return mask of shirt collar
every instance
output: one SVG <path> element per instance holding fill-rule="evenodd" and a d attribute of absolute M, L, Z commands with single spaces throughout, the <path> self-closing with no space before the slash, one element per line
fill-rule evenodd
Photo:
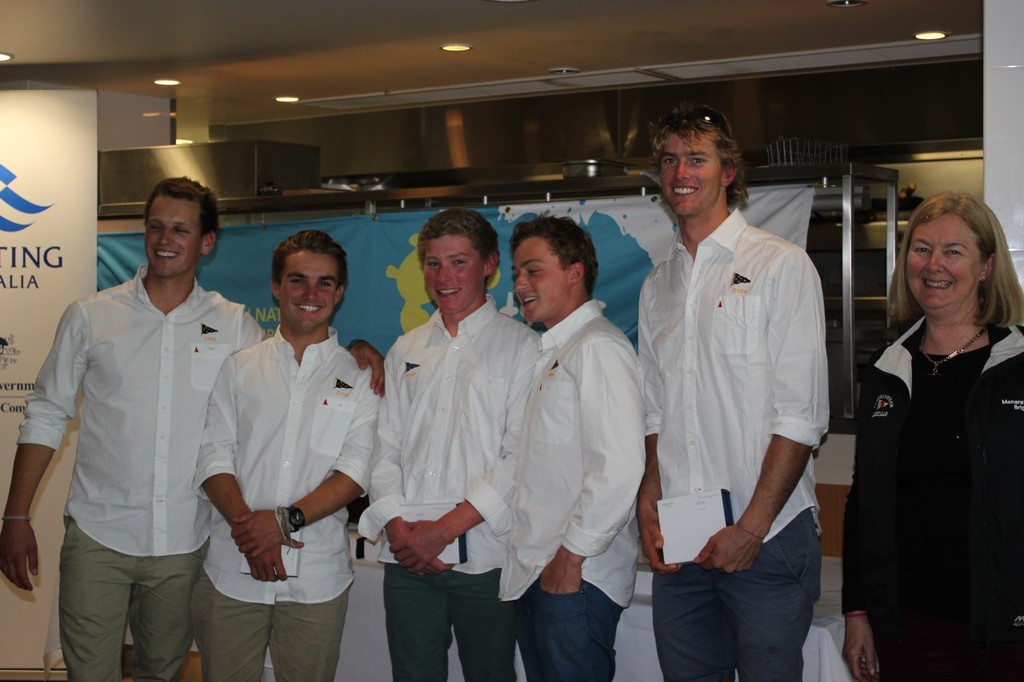
<path fill-rule="evenodd" d="M 471 313 L 459 323 L 456 336 L 461 337 L 473 338 L 483 330 L 499 313 L 492 297 L 486 293 L 484 303 L 476 310 Z M 439 312 L 435 311 L 431 317 L 431 323 L 448 335 L 447 330 Z"/>
<path fill-rule="evenodd" d="M 704 241 L 711 240 L 721 247 L 731 252 L 735 252 L 742 233 L 747 226 L 746 220 L 738 209 L 733 209 L 729 215 Z M 682 236 L 679 232 L 674 243 L 675 253 L 687 251 L 682 242 Z"/>
<path fill-rule="evenodd" d="M 307 346 L 303 354 L 303 365 L 310 366 L 318 365 L 333 354 L 339 347 L 337 341 L 337 332 L 332 326 L 328 331 L 328 338 L 318 343 Z M 280 333 L 280 326 L 278 326 L 270 340 L 273 344 L 281 360 L 296 363 L 294 349 L 291 345 Z"/>
<path fill-rule="evenodd" d="M 553 327 L 549 329 L 541 336 L 540 343 L 542 352 L 558 347 L 564 346 L 582 327 L 593 319 L 602 316 L 603 303 L 597 300 L 591 299 L 577 308 L 564 319 Z"/>
<path fill-rule="evenodd" d="M 145 288 L 143 280 L 148 271 L 148 266 L 144 264 L 139 266 L 132 281 L 132 292 L 135 297 L 147 306 L 156 308 L 152 303 Z M 187 312 L 197 307 L 200 303 L 205 292 L 200 286 L 197 279 L 193 278 L 193 286 L 187 298 L 171 312 Z"/>

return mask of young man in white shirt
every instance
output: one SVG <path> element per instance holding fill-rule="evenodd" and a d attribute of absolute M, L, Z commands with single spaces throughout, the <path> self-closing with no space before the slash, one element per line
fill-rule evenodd
<path fill-rule="evenodd" d="M 644 465 L 644 421 L 641 377 L 637 357 L 627 337 L 601 313 L 601 303 L 590 299 L 599 266 L 590 236 L 569 218 L 541 217 L 517 225 L 510 242 L 514 261 L 515 291 L 525 320 L 545 327 L 523 422 L 523 441 L 513 505 L 514 525 L 511 548 L 502 573 L 502 600 L 516 600 L 517 639 L 530 682 L 584 682 L 611 681 L 615 672 L 614 642 L 619 616 L 632 599 L 638 551 L 634 504 Z"/>
<path fill-rule="evenodd" d="M 346 253 L 327 233 L 307 229 L 283 241 L 273 254 L 271 288 L 280 308 L 280 326 L 274 336 L 227 359 L 211 396 L 195 479 L 217 510 L 211 524 L 210 548 L 192 598 L 194 626 L 202 658 L 204 680 L 260 680 L 267 646 L 280 679 L 331 682 L 335 677 L 349 589 L 353 579 L 345 505 L 364 494 L 379 402 L 371 387 L 370 376 L 339 343 L 329 321 L 344 292 L 347 276 Z"/>
<path fill-rule="evenodd" d="M 144 236 L 147 265 L 141 266 L 133 280 L 70 304 L 60 321 L 53 346 L 40 371 L 35 390 L 28 398 L 0 540 L 3 573 L 17 586 L 30 591 L 37 568 L 36 540 L 28 519 L 32 498 L 72 416 L 80 388 L 83 396 L 81 424 L 73 477 L 65 514 L 67 528 L 60 563 L 60 631 L 64 660 L 73 679 L 120 680 L 125 614 L 130 614 L 137 679 L 174 680 L 192 639 L 187 604 L 201 562 L 207 533 L 208 508 L 191 489 L 207 399 L 220 365 L 229 354 L 259 341 L 262 331 L 242 307 L 200 287 L 194 276 L 201 257 L 214 247 L 218 220 L 216 199 L 209 189 L 184 177 L 161 181 L 154 189 L 145 206 Z"/>
<path fill-rule="evenodd" d="M 81 424 L 72 482 L 65 513 L 66 532 L 60 562 L 60 631 L 63 657 L 73 678 L 120 681 L 125 615 L 129 617 L 134 647 L 135 679 L 174 680 L 192 640 L 188 601 L 205 552 L 209 513 L 208 503 L 198 498 L 191 486 L 210 391 L 225 357 L 260 340 L 264 334 L 242 306 L 201 288 L 194 276 L 202 256 L 213 250 L 218 228 L 217 200 L 211 190 L 185 177 L 163 179 L 153 189 L 144 207 L 144 241 L 147 264 L 140 267 L 132 280 L 70 304 L 59 323 L 53 345 L 27 401 L 0 538 L 0 569 L 15 586 L 29 591 L 38 569 L 36 539 L 28 517 L 32 500 L 69 421 L 76 414 L 78 393 L 82 389 Z"/>
<path fill-rule="evenodd" d="M 427 323 L 399 338 L 385 359 L 386 391 L 379 418 L 370 489 L 371 506 L 360 516 L 359 533 L 374 539 L 385 529 L 387 544 L 381 552 L 399 562 L 385 566 L 384 599 L 393 679 L 398 681 L 447 679 L 447 651 L 455 634 L 464 678 L 471 682 L 502 682 L 514 680 L 514 609 L 498 600 L 499 577 L 511 524 L 510 500 L 519 448 L 522 412 L 537 352 L 535 332 L 499 312 L 485 290 L 498 265 L 498 235 L 482 215 L 469 209 L 453 208 L 433 216 L 421 230 L 417 246 L 426 288 L 438 308 Z M 454 507 L 436 520 L 411 521 L 409 505 L 449 504 Z M 453 566 L 437 559 L 444 548 L 464 534 L 468 560 Z"/>
<path fill-rule="evenodd" d="M 739 149 L 725 115 L 711 107 L 679 105 L 652 128 L 652 144 L 666 202 L 678 219 L 679 235 L 668 258 L 647 276 L 641 294 L 639 316 L 639 354 L 644 373 L 647 419 L 647 465 L 636 508 L 643 549 L 654 571 L 653 595 L 654 629 L 664 679 L 709 682 L 733 679 L 736 669 L 744 682 L 801 678 L 802 649 L 820 587 L 820 547 L 816 533 L 814 481 L 810 454 L 827 429 L 829 413 L 822 295 L 818 276 L 807 254 L 798 246 L 747 224 L 740 212 L 727 207 L 746 198 Z M 715 532 L 690 563 L 665 564 L 657 500 L 716 490 L 729 490 L 735 524 Z"/>

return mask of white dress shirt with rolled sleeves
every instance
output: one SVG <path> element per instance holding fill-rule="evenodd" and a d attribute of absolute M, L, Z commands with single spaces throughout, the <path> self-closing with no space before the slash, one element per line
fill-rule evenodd
<path fill-rule="evenodd" d="M 677 239 L 668 258 L 648 275 L 642 288 L 639 312 L 639 353 L 645 381 L 648 434 L 658 434 L 658 456 L 663 498 L 721 488 L 730 490 L 735 519 L 742 515 L 751 501 L 773 433 L 815 448 L 828 428 L 829 410 L 823 302 L 819 276 L 804 249 L 747 223 L 737 210 L 699 245 L 694 259 Z M 765 538 L 770 539 L 804 509 L 816 507 L 812 462 L 808 462 L 802 477 Z"/>
<path fill-rule="evenodd" d="M 485 304 L 461 321 L 455 338 L 448 333 L 438 312 L 425 324 L 398 338 L 385 361 L 386 390 L 378 423 L 378 438 L 373 460 L 370 491 L 371 505 L 360 517 L 359 532 L 368 538 L 376 538 L 404 504 L 471 502 L 485 521 L 467 532 L 468 562 L 456 565 L 454 570 L 476 575 L 502 566 L 512 521 L 509 507 L 520 446 L 522 414 L 537 354 L 537 334 L 522 323 L 499 313 L 489 295 Z"/>
<path fill-rule="evenodd" d="M 536 367 L 523 424 L 523 445 L 513 508 L 515 524 L 510 551 L 502 573 L 501 599 L 508 600 L 519 598 L 536 579 L 561 546 L 584 558 L 581 577 L 625 608 L 633 597 L 639 536 L 635 520 L 635 500 L 645 466 L 642 382 L 637 356 L 626 336 L 602 314 L 600 302 L 591 300 L 580 307 L 541 337 L 541 356 Z"/>
<path fill-rule="evenodd" d="M 209 395 L 224 359 L 238 350 L 258 343 L 264 334 L 243 307 L 195 284 L 187 300 L 166 315 L 151 303 L 142 281 L 147 270 L 143 265 L 132 280 L 71 304 L 60 319 L 53 345 L 41 369 L 33 393 L 28 396 L 26 412 L 18 442 L 59 447 L 68 421 L 76 415 L 79 390 L 82 394 L 80 433 L 66 512 L 86 534 L 108 548 L 132 556 L 165 556 L 193 552 L 205 542 L 208 534 L 209 504 L 196 495 L 192 484 Z"/>
<path fill-rule="evenodd" d="M 212 394 L 195 479 L 196 487 L 215 474 L 232 474 L 237 480 L 246 502 L 253 511 L 293 505 L 336 471 L 347 475 L 360 486 L 366 488 L 379 400 L 370 387 L 370 370 L 359 370 L 357 361 L 337 342 L 336 332 L 331 328 L 329 339 L 306 348 L 300 365 L 290 344 L 279 334 L 227 360 Z M 229 523 L 214 509 L 211 525 L 211 541 L 204 567 L 214 586 L 223 594 L 243 602 L 272 604 L 279 600 L 318 604 L 336 597 L 351 584 L 353 576 L 347 528 L 348 510 L 344 508 L 307 526 L 292 536 L 306 544 L 302 549 L 282 548 L 282 552 L 298 552 L 298 576 L 275 582 L 260 582 L 241 572 L 242 558 L 233 540 Z"/>

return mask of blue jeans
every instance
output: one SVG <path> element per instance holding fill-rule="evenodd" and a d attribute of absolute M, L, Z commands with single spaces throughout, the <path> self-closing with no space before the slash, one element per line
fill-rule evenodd
<path fill-rule="evenodd" d="M 553 594 L 542 591 L 538 578 L 516 602 L 517 639 L 528 682 L 596 682 L 613 680 L 615 669 L 614 642 L 619 619 L 623 609 L 594 585 L 583 580 L 579 591 L 571 594 Z"/>
<path fill-rule="evenodd" d="M 813 615 L 813 603 L 820 593 L 821 551 L 811 510 L 805 510 L 763 546 L 753 566 L 748 570 L 729 574 L 718 571 L 706 571 L 695 564 L 686 564 L 676 573 L 653 576 L 653 623 L 660 665 L 666 682 L 720 682 L 724 679 L 732 679 L 737 669 L 742 682 L 793 682 L 801 679 L 803 666 L 802 649 Z"/>

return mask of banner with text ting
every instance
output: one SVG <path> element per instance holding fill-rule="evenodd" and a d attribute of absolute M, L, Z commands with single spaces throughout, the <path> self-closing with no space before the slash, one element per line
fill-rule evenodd
<path fill-rule="evenodd" d="M 33 389 L 36 375 L 50 347 L 56 325 L 68 303 L 96 291 L 97 122 L 96 95 L 91 91 L 0 91 L 0 325 L 0 490 L 6 503 L 16 441 L 27 394 Z M 0 610 L 6 624 L 0 642 L 0 667 L 7 669 L 41 669 L 58 576 L 58 555 L 63 535 L 62 511 L 67 496 L 74 453 L 75 430 L 72 426 L 37 492 L 30 515 L 39 546 L 39 573 L 32 592 L 21 591 L 0 577 Z"/>

